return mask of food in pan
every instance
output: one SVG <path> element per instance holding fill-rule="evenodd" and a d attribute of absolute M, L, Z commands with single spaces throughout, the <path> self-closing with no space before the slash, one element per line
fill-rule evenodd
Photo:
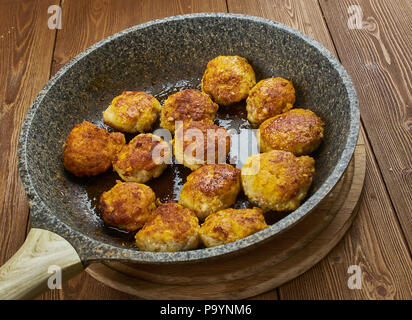
<path fill-rule="evenodd" d="M 238 240 L 268 227 L 263 213 L 271 211 L 291 211 L 297 209 L 309 190 L 315 171 L 315 160 L 307 155 L 318 148 L 323 138 L 325 124 L 314 112 L 304 109 L 292 109 L 295 102 L 295 90 L 292 82 L 280 77 L 265 79 L 256 84 L 255 73 L 246 59 L 238 56 L 218 56 L 208 63 L 201 82 L 202 91 L 194 89 L 185 89 L 169 96 L 162 107 L 157 99 L 149 94 L 137 91 L 126 91 L 114 98 L 110 106 L 103 112 L 104 122 L 115 129 L 130 133 L 139 133 L 126 145 L 123 133 L 110 133 L 86 121 L 75 127 L 69 135 L 64 146 L 63 158 L 66 169 L 78 176 L 91 176 L 104 172 L 111 166 L 125 182 L 117 181 L 115 186 L 101 195 L 98 210 L 105 223 L 128 232 L 135 232 L 136 245 L 141 251 L 170 252 L 197 249 L 201 240 L 206 247 L 218 246 Z M 246 98 L 247 119 L 253 124 L 260 124 L 257 139 L 261 153 L 250 156 L 240 170 L 226 163 L 231 146 L 231 136 L 227 130 L 213 123 L 220 105 L 228 106 Z M 187 178 L 181 189 L 178 203 L 170 202 L 162 204 L 150 187 L 142 184 L 161 175 L 171 161 L 171 147 L 177 163 L 194 171 Z M 173 132 L 172 147 L 158 136 L 145 132 L 152 129 L 160 111 L 160 127 Z M 234 209 L 238 195 L 242 189 L 245 195 L 257 207 Z M 204 221 L 200 227 L 199 221 Z"/>
<path fill-rule="evenodd" d="M 132 182 L 125 182 L 117 181 L 116 185 L 111 189 L 101 195 L 99 203 L 99 212 L 101 217 L 107 224 L 129 232 L 134 231 L 142 227 L 148 219 L 151 213 L 156 207 L 155 203 L 156 197 L 151 188 L 143 184 Z"/>
<path fill-rule="evenodd" d="M 63 162 L 65 169 L 79 177 L 88 176 L 94 176 L 102 173 L 108 170 L 111 166 L 111 161 L 125 144 L 125 136 L 121 133 L 110 133 L 106 130 L 98 127 L 90 122 L 84 121 L 80 124 L 77 124 L 67 137 L 66 141 L 63 146 Z"/>
<path fill-rule="evenodd" d="M 207 217 L 205 221 L 201 226 L 199 234 L 203 244 L 207 247 L 212 247 L 232 242 L 243 238 L 268 227 L 264 217 L 263 212 L 260 208 L 246 209 L 234 209 L 230 208 L 213 213 Z"/>
<path fill-rule="evenodd" d="M 173 149 L 175 157 L 178 163 L 180 163 L 194 171 L 206 163 L 212 164 L 215 163 L 226 163 L 226 158 L 230 150 L 230 135 L 226 129 L 205 121 L 191 121 L 177 128 L 173 142 Z"/>
<path fill-rule="evenodd" d="M 113 167 L 114 169 L 124 181 L 131 181 L 141 183 L 145 183 L 151 179 L 160 176 L 167 167 L 169 162 L 171 150 L 169 144 L 157 136 L 150 133 L 145 134 L 140 134 L 135 137 L 126 145 L 122 149 L 113 159 Z"/>
<path fill-rule="evenodd" d="M 209 61 L 201 81 L 202 91 L 211 96 L 214 101 L 220 105 L 227 106 L 245 99 L 256 82 L 254 70 L 245 58 L 237 56 L 219 56 Z"/>
<path fill-rule="evenodd" d="M 124 91 L 120 96 L 115 97 L 110 105 L 103 113 L 104 123 L 120 131 L 131 133 L 141 132 L 142 133 L 151 130 L 152 126 L 156 120 L 161 109 L 161 105 L 157 99 L 148 93 L 137 91 Z"/>
<path fill-rule="evenodd" d="M 192 210 L 196 213 L 197 217 L 202 220 L 212 213 L 233 206 L 241 187 L 240 180 L 240 170 L 228 164 L 213 164 L 211 165 L 205 165 L 190 174 L 187 179 L 181 190 L 179 204 Z"/>
<path fill-rule="evenodd" d="M 266 152 L 272 150 L 280 150 L 292 152 L 296 155 L 306 155 L 311 153 L 318 148 L 323 138 L 324 130 L 324 123 L 316 114 L 309 110 L 305 109 L 293 109 L 285 113 L 278 115 L 267 120 L 261 124 L 257 136 L 261 152 Z"/>
<path fill-rule="evenodd" d="M 259 124 L 267 119 L 290 110 L 293 106 L 295 102 L 295 90 L 292 82 L 279 77 L 260 80 L 250 92 L 246 101 L 247 105 L 246 107 L 248 114 L 248 120 L 254 124 Z"/>
<path fill-rule="evenodd" d="M 198 121 L 207 121 L 212 123 L 215 118 L 216 113 L 218 109 L 218 105 L 212 101 L 208 95 L 196 89 L 186 89 L 169 96 L 165 102 L 161 111 L 160 122 L 161 127 L 170 131 L 175 132 L 175 123 L 179 121 L 183 122 Z"/>
<path fill-rule="evenodd" d="M 141 251 L 171 252 L 188 250 L 197 248 L 199 244 L 199 232 L 200 226 L 197 218 L 193 211 L 183 207 L 179 204 L 170 202 L 161 205 L 151 213 L 151 216 L 142 229 L 137 232 L 135 236 L 137 246 Z"/>
<path fill-rule="evenodd" d="M 269 152 L 253 155 L 248 158 L 241 170 L 241 178 L 243 189 L 248 198 L 265 211 L 291 211 L 297 209 L 304 198 L 312 182 L 312 178 L 315 172 L 315 160 L 308 156 L 297 157 L 292 153 L 284 151 L 274 150 Z"/>

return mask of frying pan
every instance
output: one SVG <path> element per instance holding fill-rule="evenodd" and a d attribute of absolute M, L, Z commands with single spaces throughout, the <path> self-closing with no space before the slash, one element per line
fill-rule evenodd
<path fill-rule="evenodd" d="M 243 15 L 210 13 L 178 16 L 150 22 L 130 28 L 95 44 L 65 65 L 43 88 L 28 111 L 20 134 L 18 152 L 18 165 L 23 185 L 29 201 L 32 220 L 32 228 L 23 246 L 0 270 L 0 299 L 32 298 L 46 289 L 51 276 L 57 270 L 61 270 L 64 281 L 82 271 L 88 264 L 106 260 L 158 264 L 191 263 L 242 252 L 260 244 L 292 226 L 315 208 L 341 178 L 353 154 L 359 131 L 359 107 L 353 84 L 340 63 L 320 44 L 295 30 L 273 21 Z M 171 253 L 140 252 L 126 235 L 106 227 L 97 216 L 94 209 L 98 191 L 108 189 L 115 179 L 111 173 L 89 180 L 76 179 L 64 170 L 61 159 L 62 145 L 67 135 L 75 124 L 87 120 L 104 127 L 101 114 L 113 97 L 125 90 L 140 90 L 152 93 L 162 101 L 170 93 L 186 87 L 199 87 L 200 79 L 208 61 L 219 55 L 239 55 L 247 58 L 254 68 L 258 80 L 279 75 L 295 83 L 297 95 L 296 107 L 310 108 L 325 121 L 325 139 L 315 156 L 317 173 L 306 200 L 297 210 L 279 218 L 268 228 L 238 241 L 218 247 Z M 223 113 L 220 122 L 240 127 L 241 123 L 231 120 L 231 109 L 221 108 Z M 166 179 L 152 183 L 173 193 Z M 168 177 L 182 181 L 182 176 L 174 176 L 172 171 Z M 244 117 L 241 112 L 233 115 L 237 119 Z"/>

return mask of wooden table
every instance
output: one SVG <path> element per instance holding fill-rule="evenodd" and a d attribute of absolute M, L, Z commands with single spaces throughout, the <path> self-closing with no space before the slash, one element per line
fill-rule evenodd
<path fill-rule="evenodd" d="M 114 0 L 0 0 L 0 226 L 0 265 L 14 254 L 23 242 L 30 224 L 28 204 L 19 179 L 16 164 L 17 139 L 26 112 L 36 95 L 48 80 L 62 65 L 95 42 L 128 27 L 162 17 L 198 12 L 223 12 L 240 13 L 264 17 L 292 26 L 320 42 L 338 57 L 353 79 L 358 93 L 367 154 L 366 178 L 358 215 L 349 232 L 332 252 L 316 266 L 296 279 L 270 292 L 256 297 L 262 299 L 412 299 L 412 261 L 411 257 L 412 235 L 412 57 L 412 2 L 408 0 L 389 1 L 385 0 L 189 0 Z M 99 283 L 84 272 L 64 285 L 63 290 L 54 290 L 42 295 L 39 299 L 134 299 Z M 363 273 L 362 290 L 348 289 L 348 268 L 351 264 L 360 266 Z M 48 7 L 58 4 L 62 10 L 62 29 L 48 29 Z"/>

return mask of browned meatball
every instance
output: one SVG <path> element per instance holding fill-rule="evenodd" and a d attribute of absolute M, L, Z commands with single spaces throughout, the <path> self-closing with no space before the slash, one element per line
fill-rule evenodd
<path fill-rule="evenodd" d="M 292 152 L 296 155 L 304 155 L 309 154 L 318 148 L 323 138 L 324 126 L 323 122 L 316 114 L 309 110 L 303 109 L 293 109 L 287 112 L 269 119 L 262 123 L 257 134 L 261 152 L 266 152 L 272 150 L 280 150 Z"/>
<path fill-rule="evenodd" d="M 201 166 L 205 164 L 222 163 L 226 163 L 226 157 L 230 150 L 231 138 L 227 130 L 211 123 L 202 121 L 194 121 L 185 124 L 177 129 L 173 143 L 174 154 L 178 163 L 181 163 L 192 170 L 196 170 Z"/>
<path fill-rule="evenodd" d="M 187 177 L 187 181 L 183 186 L 180 195 L 179 203 L 195 212 L 199 219 L 203 219 L 212 213 L 232 206 L 236 201 L 237 196 L 240 190 L 240 170 L 228 164 L 217 164 L 213 165 L 205 165 L 193 172 Z"/>
<path fill-rule="evenodd" d="M 268 227 L 264 217 L 263 212 L 260 208 L 246 209 L 234 209 L 230 208 L 213 213 L 206 218 L 205 222 L 201 225 L 200 232 L 200 238 L 206 247 L 211 247 L 226 244 L 243 238 L 264 229 Z"/>
<path fill-rule="evenodd" d="M 166 203 L 161 205 L 153 211 L 149 219 L 143 228 L 137 232 L 135 237 L 138 248 L 143 251 L 172 252 L 188 250 L 197 248 L 199 241 L 199 226 L 197 217 L 190 209 L 184 208 L 176 203 Z"/>
<path fill-rule="evenodd" d="M 173 132 L 175 131 L 175 122 L 206 121 L 212 123 L 215 118 L 216 113 L 218 109 L 218 105 L 212 101 L 208 95 L 196 89 L 186 89 L 169 96 L 165 102 L 161 112 L 160 121 L 160 126 L 163 128 Z"/>
<path fill-rule="evenodd" d="M 258 124 L 269 118 L 290 110 L 295 102 L 295 90 L 291 81 L 278 77 L 276 78 L 271 78 L 262 80 L 251 90 L 248 98 L 247 99 L 247 104 L 246 108 L 248 113 L 248 119 L 251 123 Z"/>
<path fill-rule="evenodd" d="M 210 95 L 217 104 L 226 106 L 240 101 L 246 98 L 252 88 L 256 83 L 254 70 L 245 58 L 237 56 L 219 56 L 209 61 L 201 81 L 202 91 Z"/>
<path fill-rule="evenodd" d="M 151 129 L 161 109 L 161 105 L 157 99 L 151 95 L 144 92 L 136 91 L 124 91 L 122 94 L 114 98 L 111 104 L 103 113 L 104 123 L 118 130 L 131 133 L 147 131 Z"/>
<path fill-rule="evenodd" d="M 152 211 L 156 208 L 155 201 L 155 195 L 151 188 L 143 184 L 131 182 L 125 182 L 117 181 L 117 183 L 113 188 L 108 191 L 103 193 L 100 198 L 99 207 L 100 214 L 103 220 L 108 224 L 129 232 L 134 231 L 142 227 L 148 219 Z"/>
<path fill-rule="evenodd" d="M 241 169 L 241 176 L 243 189 L 248 198 L 265 211 L 289 211 L 294 210 L 299 207 L 300 203 L 304 198 L 312 182 L 312 178 L 315 172 L 315 160 L 308 156 L 296 157 L 293 153 L 282 151 L 274 150 L 272 151 L 250 156 Z"/>
<path fill-rule="evenodd" d="M 138 135 L 127 144 L 122 149 L 113 159 L 113 168 L 123 180 L 136 182 L 140 183 L 144 183 L 151 179 L 160 176 L 167 167 L 171 151 L 168 143 L 164 141 L 159 137 L 149 133 Z"/>
<path fill-rule="evenodd" d="M 63 162 L 65 169 L 79 177 L 86 176 L 94 176 L 102 173 L 108 170 L 111 166 L 111 161 L 120 150 L 125 143 L 125 138 L 123 134 L 119 133 L 109 133 L 107 130 L 100 128 L 89 122 L 85 121 L 77 125 L 69 134 L 63 147 Z"/>

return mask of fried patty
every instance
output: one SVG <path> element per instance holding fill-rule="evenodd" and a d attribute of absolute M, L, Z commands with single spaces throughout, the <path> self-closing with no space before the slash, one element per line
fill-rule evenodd
<path fill-rule="evenodd" d="M 135 237 L 138 248 L 143 251 L 168 252 L 172 252 L 188 250 L 197 248 L 199 244 L 199 228 L 198 219 L 192 210 L 183 207 L 176 203 L 171 202 L 160 205 L 157 209 L 153 211 L 149 219 L 143 228 L 137 232 Z"/>
<path fill-rule="evenodd" d="M 111 166 L 111 161 L 121 149 L 125 143 L 125 136 L 121 133 L 110 133 L 106 130 L 98 127 L 90 122 L 84 121 L 80 124 L 77 124 L 67 137 L 63 147 L 63 162 L 65 169 L 79 177 L 88 176 L 94 176 L 102 173 L 108 170 Z"/>
<path fill-rule="evenodd" d="M 237 196 L 240 190 L 240 170 L 228 164 L 216 164 L 212 165 L 205 165 L 190 174 L 187 179 L 181 190 L 179 203 L 195 212 L 198 218 L 202 220 L 212 213 L 232 206 L 236 201 Z"/>
<path fill-rule="evenodd" d="M 164 141 L 158 136 L 149 133 L 147 134 L 139 134 L 126 145 L 122 149 L 113 159 L 113 167 L 114 169 L 124 181 L 132 181 L 140 183 L 145 183 L 151 179 L 160 176 L 167 167 L 170 162 L 170 155 L 171 151 L 168 143 Z"/>
<path fill-rule="evenodd" d="M 316 114 L 309 110 L 305 109 L 293 109 L 287 112 L 269 119 L 262 123 L 260 127 L 257 135 L 261 152 L 266 152 L 272 150 L 280 150 L 292 152 L 296 155 L 306 155 L 311 153 L 319 147 L 324 135 L 324 123 Z"/>
<path fill-rule="evenodd" d="M 278 77 L 276 78 L 270 78 L 259 81 L 251 91 L 246 101 L 247 105 L 246 107 L 248 114 L 248 120 L 254 124 L 259 124 L 267 119 L 287 111 L 291 109 L 295 102 L 295 90 L 291 81 Z"/>
<path fill-rule="evenodd" d="M 240 101 L 246 98 L 253 87 L 256 83 L 255 74 L 252 67 L 245 58 L 237 56 L 219 56 L 209 61 L 201 81 L 202 91 L 211 96 L 214 101 L 220 105 L 226 106 Z"/>
<path fill-rule="evenodd" d="M 143 184 L 132 182 L 125 182 L 117 181 L 114 187 L 101 195 L 98 209 L 101 217 L 107 224 L 129 232 L 134 231 L 142 227 L 148 219 L 152 211 L 156 208 L 155 201 L 156 198 L 154 193 L 151 188 Z"/>
<path fill-rule="evenodd" d="M 297 209 L 310 187 L 315 170 L 315 160 L 308 156 L 297 157 L 292 153 L 284 151 L 274 150 L 269 152 L 254 155 L 250 156 L 241 169 L 241 176 L 243 189 L 247 197 L 265 211 L 291 211 Z"/>
<path fill-rule="evenodd" d="M 142 133 L 151 130 L 152 126 L 156 120 L 161 109 L 161 105 L 157 99 L 151 95 L 144 92 L 136 91 L 124 91 L 120 96 L 115 97 L 110 105 L 103 113 L 104 123 L 120 131 L 132 133 L 140 132 Z"/>
<path fill-rule="evenodd" d="M 206 218 L 205 222 L 201 225 L 200 232 L 200 238 L 206 247 L 212 247 L 236 241 L 264 229 L 268 227 L 264 217 L 263 212 L 260 208 L 246 209 L 234 209 L 230 208 L 213 213 Z"/>
<path fill-rule="evenodd" d="M 196 89 L 186 89 L 171 95 L 167 98 L 161 111 L 160 122 L 161 127 L 168 130 L 173 133 L 175 130 L 176 122 L 181 122 L 183 123 L 193 121 L 206 121 L 212 123 L 214 120 L 218 109 L 218 105 L 212 101 L 208 95 Z"/>
<path fill-rule="evenodd" d="M 192 170 L 195 170 L 205 164 L 226 163 L 226 158 L 230 150 L 231 140 L 230 134 L 223 128 L 208 122 L 202 121 L 194 121 L 185 124 L 177 129 L 173 142 L 173 148 L 174 154 L 178 163 L 181 163 Z"/>

